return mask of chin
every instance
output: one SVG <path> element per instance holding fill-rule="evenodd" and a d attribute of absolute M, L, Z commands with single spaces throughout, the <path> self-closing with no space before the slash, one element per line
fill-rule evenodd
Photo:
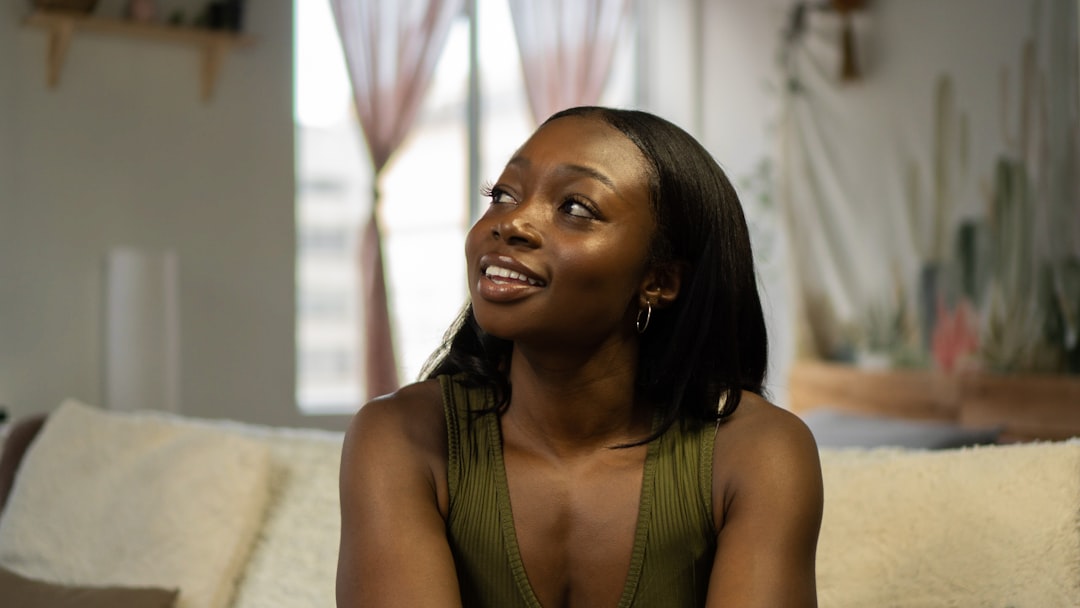
<path fill-rule="evenodd" d="M 515 333 L 508 325 L 513 323 L 513 319 L 493 319 L 493 315 L 478 311 L 474 303 L 473 312 L 473 316 L 478 327 L 486 334 L 493 337 L 504 340 L 513 340 Z M 508 314 L 513 316 L 513 313 Z"/>

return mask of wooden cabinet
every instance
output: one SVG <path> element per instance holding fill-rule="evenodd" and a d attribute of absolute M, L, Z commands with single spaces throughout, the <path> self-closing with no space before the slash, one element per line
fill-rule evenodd
<path fill-rule="evenodd" d="M 203 101 L 211 100 L 225 55 L 235 49 L 250 46 L 254 42 L 250 36 L 231 32 L 153 23 L 147 23 L 75 13 L 44 11 L 34 11 L 23 21 L 26 26 L 43 29 L 48 33 L 47 66 L 47 82 L 50 87 L 55 87 L 59 81 L 64 62 L 75 33 L 81 33 L 128 38 L 134 40 L 154 43 L 177 44 L 191 47 L 198 52 L 201 63 L 200 91 Z"/>

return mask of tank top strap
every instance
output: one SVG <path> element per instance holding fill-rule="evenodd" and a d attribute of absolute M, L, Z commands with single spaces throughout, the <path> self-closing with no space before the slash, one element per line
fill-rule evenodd
<path fill-rule="evenodd" d="M 462 462 L 474 460 L 477 456 L 487 453 L 486 433 L 470 433 L 471 427 L 476 418 L 475 411 L 491 407 L 491 396 L 489 391 L 481 387 L 467 387 L 458 375 L 439 375 L 438 379 L 442 390 L 444 413 L 447 425 L 448 452 L 447 471 L 448 494 L 451 508 L 459 492 L 462 476 Z"/>
<path fill-rule="evenodd" d="M 701 494 L 703 503 L 709 515 L 709 521 L 714 523 L 711 528 L 714 535 L 719 531 L 715 529 L 713 486 L 713 470 L 716 434 L 721 423 L 714 424 L 702 424 L 699 430 L 700 454 L 698 471 L 699 475 L 699 490 Z"/>
<path fill-rule="evenodd" d="M 531 592 L 520 560 L 514 563 L 517 550 L 510 510 L 505 472 L 502 467 L 501 438 L 497 414 L 490 411 L 494 404 L 492 391 L 483 387 L 467 387 L 460 376 L 440 376 L 448 434 L 448 481 L 449 502 L 447 532 L 458 575 L 459 588 L 464 605 L 476 608 L 541 608 Z"/>
<path fill-rule="evenodd" d="M 715 424 L 682 420 L 674 423 L 657 441 L 656 471 L 651 486 L 644 489 L 642 499 L 652 503 L 642 576 L 634 600 L 634 606 L 702 606 L 705 602 L 715 549 L 716 535 L 712 506 L 712 467 Z"/>

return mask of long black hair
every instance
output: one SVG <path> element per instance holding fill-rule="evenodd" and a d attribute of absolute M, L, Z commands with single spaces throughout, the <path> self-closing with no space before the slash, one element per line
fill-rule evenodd
<path fill-rule="evenodd" d="M 663 408 L 663 423 L 645 442 L 660 435 L 677 420 L 719 421 L 731 415 L 738 406 L 742 390 L 763 394 L 768 354 L 765 322 L 758 291 L 748 228 L 738 196 L 722 169 L 698 141 L 675 124 L 647 112 L 588 106 L 568 109 L 554 114 L 544 124 L 570 115 L 598 119 L 620 131 L 640 149 L 648 163 L 650 198 L 657 229 L 649 250 L 652 264 L 679 264 L 683 270 L 680 292 L 673 305 L 653 312 L 648 329 L 640 338 L 636 386 L 639 395 Z M 507 373 L 513 343 L 487 334 L 477 324 L 471 304 L 467 304 L 421 372 L 422 379 L 445 374 L 461 374 L 468 385 L 489 387 L 494 393 L 496 410 L 508 407 L 511 391 Z"/>

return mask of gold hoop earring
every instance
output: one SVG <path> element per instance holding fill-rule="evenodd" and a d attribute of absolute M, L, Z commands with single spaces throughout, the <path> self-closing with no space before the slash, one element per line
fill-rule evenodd
<path fill-rule="evenodd" d="M 640 334 L 644 334 L 650 322 L 652 309 L 650 302 L 646 302 L 646 309 L 640 309 L 635 320 L 635 325 L 636 331 Z M 646 314 L 642 322 L 642 313 Z"/>

